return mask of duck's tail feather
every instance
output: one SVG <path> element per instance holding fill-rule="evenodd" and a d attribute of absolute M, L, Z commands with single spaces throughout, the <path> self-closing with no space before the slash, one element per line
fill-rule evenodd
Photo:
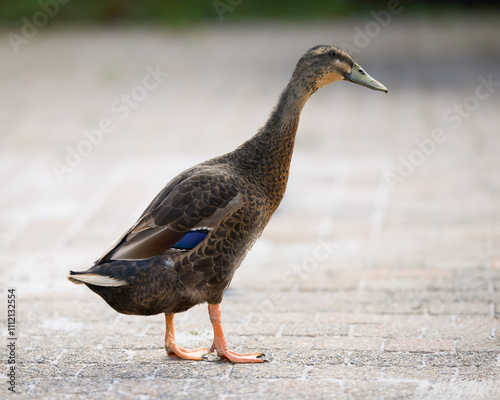
<path fill-rule="evenodd" d="M 70 275 L 66 278 L 73 283 L 78 284 L 90 284 L 95 286 L 108 287 L 117 287 L 126 285 L 129 283 L 125 280 L 119 279 L 108 276 L 93 273 L 85 271 L 80 272 L 76 271 L 70 271 Z"/>

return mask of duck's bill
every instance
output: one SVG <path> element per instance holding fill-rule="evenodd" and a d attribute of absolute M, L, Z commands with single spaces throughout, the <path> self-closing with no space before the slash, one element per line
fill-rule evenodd
<path fill-rule="evenodd" d="M 381 91 L 388 92 L 387 88 L 382 84 L 373 78 L 356 63 L 355 63 L 350 73 L 345 75 L 345 79 L 352 82 L 369 88 L 375 90 Z"/>

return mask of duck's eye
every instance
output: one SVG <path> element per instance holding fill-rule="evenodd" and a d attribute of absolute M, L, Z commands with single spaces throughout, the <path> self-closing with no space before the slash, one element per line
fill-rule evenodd
<path fill-rule="evenodd" d="M 329 54 L 329 55 L 334 56 L 335 54 L 335 52 L 334 51 L 330 51 Z"/>

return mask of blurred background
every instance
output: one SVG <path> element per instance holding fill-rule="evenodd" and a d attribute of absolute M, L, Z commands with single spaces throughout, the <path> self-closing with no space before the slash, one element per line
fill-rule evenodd
<path fill-rule="evenodd" d="M 105 304 L 85 287 L 73 287 L 65 278 L 68 269 L 86 269 L 135 221 L 154 196 L 176 174 L 198 162 L 234 149 L 262 127 L 303 52 L 317 44 L 336 44 L 347 50 L 373 77 L 388 87 L 388 95 L 341 81 L 320 90 L 309 101 L 302 114 L 286 197 L 265 232 L 236 275 L 225 301 L 228 310 L 245 296 L 248 306 L 272 291 L 310 293 L 310 310 L 315 309 L 320 293 L 338 297 L 328 305 L 338 310 L 384 313 L 399 297 L 410 312 L 427 312 L 432 305 L 466 304 L 482 307 L 496 315 L 500 266 L 500 157 L 500 8 L 492 2 L 454 1 L 359 1 L 195 0 L 191 1 L 127 0 L 2 0 L 0 10 L 0 287 L 16 286 L 24 302 L 24 345 L 42 349 L 49 337 L 86 335 L 94 346 L 107 326 L 86 329 L 81 320 L 114 321 L 123 332 L 130 326 Z M 185 327 L 208 329 L 204 307 L 179 316 Z M 152 344 L 160 342 L 163 321 L 158 315 L 143 324 Z M 335 242 L 335 252 L 325 260 L 311 260 L 318 245 Z M 243 304 L 233 316 L 233 333 L 250 308 Z M 83 302 L 100 316 L 81 315 Z M 355 300 L 339 299 L 346 292 Z M 299 279 L 287 280 L 292 270 Z"/>
<path fill-rule="evenodd" d="M 411 14 L 443 16 L 452 13 L 488 12 L 497 10 L 496 2 L 486 1 L 481 2 L 468 0 L 434 2 L 429 0 L 417 1 L 406 1 L 368 0 L 356 2 L 345 0 L 310 1 L 306 3 L 299 0 L 284 1 L 280 0 L 256 0 L 252 1 L 238 0 L 192 0 L 187 4 L 173 0 L 134 0 L 99 0 L 77 1 L 64 0 L 46 1 L 24 0 L 13 1 L 3 0 L 0 7 L 2 21 L 12 25 L 17 25 L 22 17 L 34 14 L 46 5 L 46 10 L 56 8 L 55 4 L 64 6 L 58 13 L 58 23 L 118 23 L 138 23 L 172 25 L 190 25 L 198 23 L 214 23 L 238 9 L 230 18 L 234 22 L 273 20 L 300 22 L 311 20 L 324 20 L 328 21 L 349 16 L 363 16 L 375 9 L 384 9 L 392 4 L 395 8 L 411 4 L 411 9 L 405 12 Z"/>

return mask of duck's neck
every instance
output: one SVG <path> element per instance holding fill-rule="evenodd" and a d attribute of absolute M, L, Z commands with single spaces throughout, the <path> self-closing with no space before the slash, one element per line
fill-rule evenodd
<path fill-rule="evenodd" d="M 303 83 L 293 78 L 280 95 L 278 103 L 265 124 L 256 135 L 235 150 L 234 154 L 238 164 L 251 178 L 257 184 L 265 190 L 274 207 L 278 206 L 285 192 L 298 124 L 301 112 L 312 91 Z"/>

